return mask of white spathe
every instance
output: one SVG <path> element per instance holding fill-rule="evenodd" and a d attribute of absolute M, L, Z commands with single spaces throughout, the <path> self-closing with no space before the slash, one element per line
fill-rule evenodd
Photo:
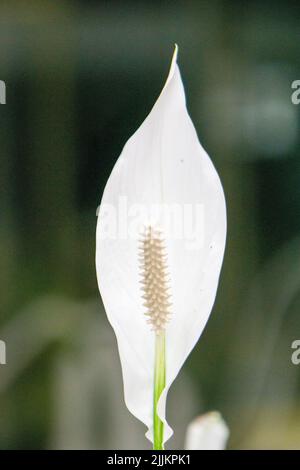
<path fill-rule="evenodd" d="M 165 424 L 164 442 L 172 435 L 172 430 L 165 420 L 166 399 L 168 390 L 186 359 L 198 340 L 209 317 L 215 298 L 225 245 L 226 233 L 226 210 L 223 190 L 217 173 L 209 157 L 199 142 L 195 129 L 186 109 L 184 90 L 177 62 L 177 45 L 166 84 L 152 110 L 140 127 L 128 141 L 114 167 L 105 188 L 99 211 L 96 240 L 96 265 L 99 288 L 108 318 L 116 334 L 122 367 L 125 401 L 129 410 L 148 427 L 147 437 L 153 442 L 153 411 L 154 335 L 146 321 L 139 274 L 138 249 L 139 242 L 136 235 L 144 225 L 154 224 L 161 229 L 165 237 L 172 307 L 172 317 L 166 328 L 166 387 L 158 403 L 158 414 Z M 200 221 L 192 243 L 186 238 L 191 235 L 174 236 L 175 226 L 170 231 L 170 221 L 164 210 L 159 211 L 154 221 L 151 211 L 155 207 L 201 207 Z M 130 235 L 125 231 L 130 228 Z"/>
<path fill-rule="evenodd" d="M 210 412 L 198 417 L 191 422 L 187 429 L 185 447 L 186 450 L 224 450 L 226 446 L 229 436 L 229 430 L 224 420 L 219 412 L 213 411 L 215 412 Z"/>

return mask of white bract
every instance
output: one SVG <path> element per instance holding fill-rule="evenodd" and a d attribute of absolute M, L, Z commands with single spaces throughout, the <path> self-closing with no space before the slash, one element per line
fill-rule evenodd
<path fill-rule="evenodd" d="M 229 435 L 229 430 L 220 413 L 214 411 L 198 417 L 191 422 L 187 428 L 185 448 L 187 450 L 224 450 L 226 446 Z"/>
<path fill-rule="evenodd" d="M 224 251 L 226 234 L 226 208 L 222 186 L 211 160 L 199 142 L 196 132 L 186 109 L 185 94 L 177 62 L 177 50 L 176 46 L 168 78 L 164 87 L 152 110 L 140 127 L 128 141 L 114 167 L 106 185 L 99 210 L 96 246 L 96 263 L 99 288 L 108 318 L 116 334 L 123 373 L 125 401 L 129 410 L 148 427 L 147 437 L 153 442 L 153 400 L 155 341 L 159 335 L 163 336 L 159 350 L 163 350 L 165 340 L 165 379 L 160 377 L 163 390 L 158 401 L 157 414 L 164 424 L 164 443 L 173 433 L 165 418 L 166 399 L 169 388 L 202 332 L 210 314 L 215 298 Z"/>

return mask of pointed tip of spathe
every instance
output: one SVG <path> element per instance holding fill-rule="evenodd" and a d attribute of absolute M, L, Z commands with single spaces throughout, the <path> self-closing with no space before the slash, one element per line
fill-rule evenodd
<path fill-rule="evenodd" d="M 178 44 L 176 43 L 174 43 L 174 50 L 172 59 L 172 63 L 177 63 L 178 51 Z"/>
<path fill-rule="evenodd" d="M 172 78 L 174 74 L 177 63 L 178 50 L 178 46 L 176 42 L 174 45 L 174 50 L 168 75 L 167 80 L 165 84 L 165 88 Z"/>

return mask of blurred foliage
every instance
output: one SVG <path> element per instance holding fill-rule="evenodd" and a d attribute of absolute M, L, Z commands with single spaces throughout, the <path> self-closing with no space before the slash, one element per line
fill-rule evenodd
<path fill-rule="evenodd" d="M 143 428 L 127 411 L 123 403 L 121 376 L 114 337 L 107 323 L 97 288 L 94 263 L 96 212 L 106 180 L 124 144 L 149 112 L 165 80 L 174 42 L 179 43 L 179 60 L 186 89 L 188 107 L 202 142 L 215 163 L 224 185 L 228 208 L 228 242 L 217 300 L 205 332 L 171 391 L 169 416 L 176 432 L 168 448 L 182 447 L 186 425 L 197 414 L 216 408 L 223 414 L 231 430 L 230 448 L 299 448 L 300 434 L 299 366 L 291 364 L 291 342 L 300 336 L 299 304 L 300 262 L 300 214 L 299 108 L 291 103 L 291 83 L 300 76 L 298 3 L 290 1 L 266 1 L 240 2 L 222 0 L 173 2 L 131 1 L 30 1 L 2 0 L 0 7 L 0 77 L 7 85 L 7 104 L 0 106 L 1 173 L 0 226 L 1 265 L 0 290 L 1 301 L 0 336 L 7 344 L 7 365 L 0 367 L 0 448 L 119 448 L 147 446 Z"/>

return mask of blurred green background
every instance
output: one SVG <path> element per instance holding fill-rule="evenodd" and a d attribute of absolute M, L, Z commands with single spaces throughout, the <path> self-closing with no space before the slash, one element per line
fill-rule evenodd
<path fill-rule="evenodd" d="M 1 252 L 0 291 L 1 304 L 0 337 L 7 344 L 7 365 L 0 365 L 0 448 L 146 448 L 145 428 L 129 414 L 123 402 L 121 373 L 114 335 L 106 319 L 98 292 L 94 264 L 96 212 L 108 176 L 125 143 L 149 112 L 164 83 L 175 43 L 179 44 L 179 62 L 186 90 L 188 108 L 203 145 L 211 156 L 223 182 L 228 208 L 228 242 L 216 304 L 204 333 L 170 392 L 168 418 L 176 433 L 166 447 L 182 449 L 186 425 L 197 415 L 216 408 L 222 413 L 231 431 L 229 448 L 300 448 L 300 367 L 291 363 L 291 342 L 300 338 L 300 196 L 299 125 L 300 107 L 291 103 L 291 82 L 300 78 L 300 56 L 299 3 L 284 0 L 241 2 L 220 0 L 204 1 L 100 1 L 0 0 L 0 79 L 6 81 L 7 105 L 0 105 L 0 248 Z"/>

